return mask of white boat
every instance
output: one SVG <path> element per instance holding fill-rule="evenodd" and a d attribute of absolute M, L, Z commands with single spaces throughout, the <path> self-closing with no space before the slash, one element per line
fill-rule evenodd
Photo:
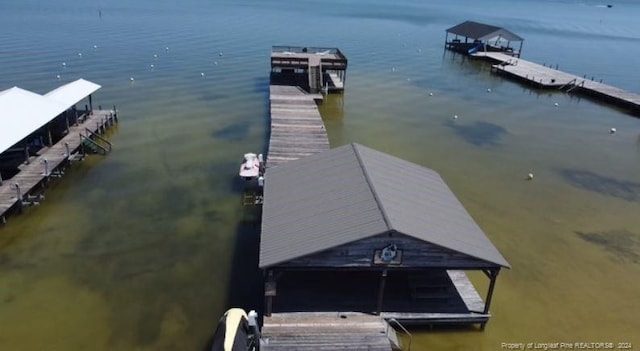
<path fill-rule="evenodd" d="M 221 318 L 215 332 L 210 351 L 255 351 L 260 338 L 260 334 L 257 322 L 257 312 L 251 311 L 248 316 L 242 308 L 231 308 Z"/>
<path fill-rule="evenodd" d="M 258 178 L 261 174 L 261 161 L 262 155 L 258 156 L 253 153 L 248 153 L 244 155 L 244 160 L 240 168 L 239 175 L 246 180 L 250 180 L 254 178 Z"/>

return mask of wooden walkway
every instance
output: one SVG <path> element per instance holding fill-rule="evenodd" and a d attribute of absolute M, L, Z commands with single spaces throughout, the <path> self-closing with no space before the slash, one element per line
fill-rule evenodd
<path fill-rule="evenodd" d="M 308 94 L 298 87 L 290 86 L 270 85 L 270 106 L 271 126 L 269 146 L 266 163 L 267 168 L 274 167 L 286 162 L 324 151 L 329 149 L 329 144 L 327 134 L 315 100 L 322 100 L 322 94 Z"/>
<path fill-rule="evenodd" d="M 19 166 L 20 172 L 11 178 L 3 180 L 0 186 L 0 218 L 2 222 L 6 221 L 5 214 L 15 206 L 21 206 L 24 199 L 28 198 L 28 194 L 52 176 L 57 174 L 56 169 L 73 157 L 73 155 L 79 149 L 83 139 L 80 135 L 87 136 L 86 128 L 90 130 L 94 133 L 101 134 L 107 127 L 116 122 L 117 118 L 111 111 L 103 110 L 94 110 L 92 115 L 85 115 L 84 119 L 81 118 L 82 122 L 77 125 L 70 126 L 69 133 L 58 142 L 50 147 L 45 147 L 40 150 L 36 156 L 30 157 L 29 164 L 24 164 Z M 64 144 L 68 144 L 68 149 L 71 155 L 67 154 L 67 146 Z M 18 196 L 18 190 L 20 193 L 20 199 Z M 46 174 L 45 171 L 45 162 L 46 164 Z"/>
<path fill-rule="evenodd" d="M 622 89 L 574 75 L 518 58 L 517 58 L 497 52 L 479 52 L 471 55 L 476 57 L 489 59 L 498 63 L 492 66 L 493 70 L 498 73 L 507 75 L 528 83 L 540 88 L 552 88 L 563 89 L 569 92 L 572 91 L 581 92 L 630 109 L 636 112 L 640 112 L 640 94 L 628 92 Z"/>
<path fill-rule="evenodd" d="M 347 313 L 329 312 L 296 312 L 292 313 L 275 313 L 269 317 L 265 317 L 262 329 L 262 337 L 261 350 L 266 351 L 276 350 L 281 351 L 294 350 L 298 351 L 313 350 L 359 350 L 388 351 L 392 349 L 392 344 L 397 344 L 397 336 L 393 328 L 389 327 L 385 321 L 378 316 L 352 312 Z"/>

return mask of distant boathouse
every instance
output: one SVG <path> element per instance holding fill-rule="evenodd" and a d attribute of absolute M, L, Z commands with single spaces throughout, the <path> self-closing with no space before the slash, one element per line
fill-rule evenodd
<path fill-rule="evenodd" d="M 512 32 L 504 28 L 472 21 L 466 21 L 446 30 L 445 45 L 446 48 L 464 54 L 473 54 L 477 52 L 500 52 L 513 57 L 520 57 L 524 39 Z M 511 44 L 520 44 L 517 48 Z"/>
<path fill-rule="evenodd" d="M 446 30 L 445 45 L 446 49 L 472 57 L 492 61 L 492 72 L 506 76 L 537 88 L 562 90 L 568 93 L 580 93 L 627 109 L 635 115 L 640 116 L 640 94 L 631 92 L 606 84 L 602 80 L 596 81 L 594 77 L 580 76 L 560 71 L 558 66 L 542 65 L 521 59 L 523 38 L 504 28 L 471 21 L 466 21 Z"/>

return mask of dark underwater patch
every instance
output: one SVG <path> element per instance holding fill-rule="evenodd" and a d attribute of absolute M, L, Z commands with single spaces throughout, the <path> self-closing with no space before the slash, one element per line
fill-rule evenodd
<path fill-rule="evenodd" d="M 570 169 L 562 169 L 560 173 L 564 180 L 576 187 L 605 195 L 622 199 L 631 202 L 640 201 L 640 183 L 621 180 L 615 178 L 603 176 L 589 171 Z"/>
<path fill-rule="evenodd" d="M 500 144 L 500 139 L 508 132 L 504 128 L 496 124 L 480 121 L 475 122 L 469 125 L 459 124 L 452 121 L 448 121 L 444 124 L 450 128 L 460 137 L 466 141 L 476 146 L 495 146 Z"/>
<path fill-rule="evenodd" d="M 581 239 L 598 246 L 614 256 L 615 259 L 623 262 L 640 263 L 640 235 L 626 230 L 611 230 L 613 231 L 599 232 L 592 232 L 588 233 L 576 231 L 576 233 Z"/>

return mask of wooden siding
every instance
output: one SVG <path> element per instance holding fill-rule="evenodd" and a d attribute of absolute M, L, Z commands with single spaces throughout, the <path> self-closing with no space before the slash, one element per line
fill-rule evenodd
<path fill-rule="evenodd" d="M 388 234 L 386 233 L 343 245 L 317 253 L 297 258 L 278 265 L 276 267 L 301 268 L 326 268 L 330 267 L 341 268 L 357 267 L 362 268 L 367 267 L 412 268 L 456 268 L 467 269 L 496 267 L 496 265 L 461 253 L 450 250 L 398 233 Z M 374 252 L 394 243 L 402 253 L 402 259 L 400 264 L 380 265 L 374 263 Z"/>

